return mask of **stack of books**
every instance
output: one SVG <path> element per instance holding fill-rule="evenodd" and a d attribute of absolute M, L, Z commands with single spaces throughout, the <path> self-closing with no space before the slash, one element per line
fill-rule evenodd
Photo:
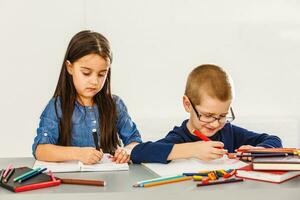
<path fill-rule="evenodd" d="M 281 183 L 285 181 L 289 180 L 300 175 L 300 150 L 293 148 L 274 148 L 272 149 L 254 149 L 244 150 L 241 155 L 251 155 L 252 161 L 250 165 L 241 168 L 237 170 L 237 176 L 241 178 L 270 182 L 275 183 Z M 256 154 L 258 156 L 252 156 Z"/>

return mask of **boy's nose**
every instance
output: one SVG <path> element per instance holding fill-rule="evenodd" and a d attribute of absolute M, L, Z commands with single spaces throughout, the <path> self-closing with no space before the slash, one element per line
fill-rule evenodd
<path fill-rule="evenodd" d="M 219 126 L 220 124 L 219 120 L 217 119 L 209 124 L 211 125 L 211 126 L 215 128 Z"/>

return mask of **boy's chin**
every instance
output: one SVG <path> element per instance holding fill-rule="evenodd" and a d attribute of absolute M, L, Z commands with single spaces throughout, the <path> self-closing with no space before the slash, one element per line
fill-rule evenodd
<path fill-rule="evenodd" d="M 205 129 L 207 130 L 203 131 L 203 135 L 204 134 L 208 137 L 210 137 L 214 135 L 215 135 L 218 130 L 209 130 Z"/>

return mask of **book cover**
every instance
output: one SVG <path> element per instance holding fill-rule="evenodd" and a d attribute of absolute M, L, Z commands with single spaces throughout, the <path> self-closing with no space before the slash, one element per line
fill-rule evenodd
<path fill-rule="evenodd" d="M 253 180 L 269 182 L 274 183 L 281 183 L 290 179 L 296 177 L 300 175 L 300 171 L 283 171 L 275 170 L 277 171 L 263 170 L 254 170 L 252 164 L 251 164 L 237 170 L 237 172 L 236 176 L 242 178 L 250 179 Z"/>
<path fill-rule="evenodd" d="M 51 180 L 53 179 L 48 175 L 43 173 L 38 175 L 38 176 L 33 177 L 30 179 L 21 183 L 17 182 L 14 182 L 14 178 L 15 178 L 23 174 L 32 170 L 31 168 L 25 167 L 19 167 L 21 168 L 16 168 L 14 173 L 10 178 L 8 182 L 4 182 L 4 180 L 1 180 L 0 185 L 2 187 L 14 192 L 20 192 L 30 190 L 58 185 L 60 184 L 60 181 L 56 182 Z M 44 183 L 49 183 L 47 184 L 42 184 Z"/>
<path fill-rule="evenodd" d="M 253 169 L 258 170 L 288 170 L 286 171 L 295 170 L 300 170 L 300 157 L 298 156 L 287 156 L 285 157 L 266 157 L 254 158 L 252 162 L 253 162 Z"/>

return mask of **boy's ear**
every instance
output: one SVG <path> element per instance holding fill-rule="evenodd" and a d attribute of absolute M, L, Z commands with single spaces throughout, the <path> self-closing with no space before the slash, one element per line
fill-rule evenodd
<path fill-rule="evenodd" d="M 73 71 L 73 66 L 69 60 L 67 60 L 66 63 L 66 67 L 69 74 L 72 75 Z"/>
<path fill-rule="evenodd" d="M 186 112 L 190 113 L 191 111 L 191 105 L 189 99 L 185 94 L 182 99 L 183 99 L 183 105 L 186 111 Z"/>

